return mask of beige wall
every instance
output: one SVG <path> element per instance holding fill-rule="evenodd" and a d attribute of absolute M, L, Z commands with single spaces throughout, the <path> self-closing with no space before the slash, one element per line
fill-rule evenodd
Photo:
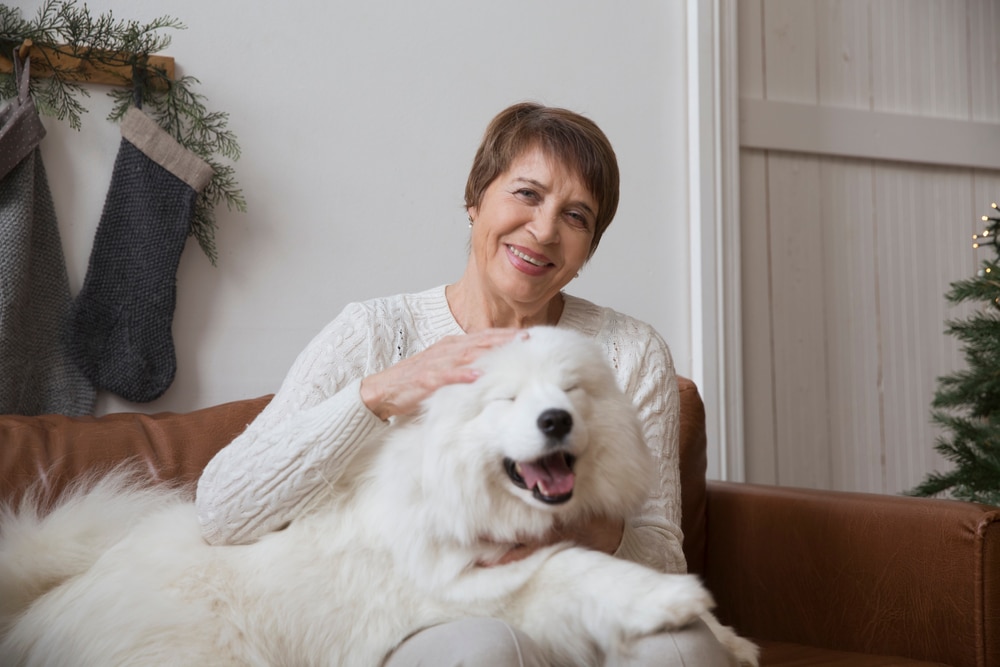
<path fill-rule="evenodd" d="M 249 202 L 248 214 L 220 213 L 219 266 L 213 268 L 192 242 L 184 252 L 177 278 L 179 294 L 173 329 L 178 356 L 177 378 L 162 399 L 139 406 L 102 393 L 98 410 L 183 410 L 275 391 L 299 350 L 349 301 L 429 287 L 456 279 L 464 266 L 468 229 L 462 205 L 465 178 L 475 149 L 489 119 L 506 105 L 526 98 L 572 108 L 598 121 L 618 152 L 623 178 L 620 211 L 599 252 L 569 291 L 650 321 L 670 343 L 681 373 L 692 369 L 685 2 L 638 0 L 621 3 L 515 0 L 493 3 L 458 0 L 293 0 L 284 4 L 254 0 L 90 0 L 94 14 L 113 8 L 115 19 L 149 21 L 166 13 L 186 23 L 165 53 L 175 58 L 179 73 L 196 77 L 211 109 L 227 111 L 244 153 L 235 170 Z M 41 146 L 55 199 L 74 294 L 81 286 L 119 140 L 116 126 L 104 119 L 110 105 L 100 87 L 93 87 L 82 132 L 46 117 L 49 134 Z M 34 14 L 40 2 L 20 3 L 26 14 Z"/>

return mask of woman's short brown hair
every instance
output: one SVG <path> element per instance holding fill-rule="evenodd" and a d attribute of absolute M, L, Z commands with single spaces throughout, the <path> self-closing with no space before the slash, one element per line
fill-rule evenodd
<path fill-rule="evenodd" d="M 474 159 L 465 190 L 466 208 L 479 207 L 487 187 L 527 150 L 537 145 L 547 154 L 575 171 L 598 204 L 595 223 L 595 233 L 591 244 L 589 256 L 593 255 L 604 232 L 611 223 L 618 206 L 620 177 L 615 153 L 606 136 L 594 122 L 572 111 L 526 102 L 513 105 L 500 112 L 490 123 Z"/>

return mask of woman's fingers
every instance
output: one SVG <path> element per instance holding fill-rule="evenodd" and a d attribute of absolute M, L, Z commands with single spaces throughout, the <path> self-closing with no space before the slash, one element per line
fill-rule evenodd
<path fill-rule="evenodd" d="M 526 331 L 515 329 L 491 329 L 471 334 L 445 337 L 425 350 L 401 361 L 385 370 L 364 378 L 361 385 L 361 398 L 370 410 L 384 420 L 392 416 L 411 413 L 417 409 L 421 402 L 440 387 L 449 384 L 472 382 L 478 378 L 478 371 L 470 365 L 485 352 L 492 348 L 510 341 L 519 335 L 527 337 Z"/>

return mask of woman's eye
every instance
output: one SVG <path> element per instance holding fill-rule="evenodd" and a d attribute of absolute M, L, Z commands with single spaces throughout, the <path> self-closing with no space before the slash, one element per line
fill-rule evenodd
<path fill-rule="evenodd" d="M 536 199 L 538 195 L 532 190 L 524 188 L 516 191 L 516 194 L 520 196 L 525 198 Z"/>
<path fill-rule="evenodd" d="M 590 224 L 588 218 L 582 214 L 575 212 L 571 212 L 567 215 L 573 222 L 575 224 L 581 227 L 589 228 Z"/>

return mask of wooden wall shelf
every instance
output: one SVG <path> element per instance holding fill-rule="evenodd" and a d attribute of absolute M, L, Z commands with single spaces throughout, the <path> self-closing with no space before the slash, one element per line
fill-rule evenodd
<path fill-rule="evenodd" d="M 100 63 L 94 63 L 52 48 L 35 45 L 28 40 L 20 47 L 19 54 L 22 58 L 26 55 L 31 57 L 31 76 L 53 76 L 53 65 L 63 71 L 64 78 L 76 81 L 118 86 L 131 85 L 132 73 L 131 66 L 127 64 L 115 65 Z M 174 80 L 175 69 L 173 57 L 150 55 L 147 61 L 150 68 L 162 71 L 168 80 Z M 0 53 L 0 73 L 10 73 L 14 70 L 10 53 Z M 124 62 L 128 57 L 123 55 L 120 59 Z"/>

